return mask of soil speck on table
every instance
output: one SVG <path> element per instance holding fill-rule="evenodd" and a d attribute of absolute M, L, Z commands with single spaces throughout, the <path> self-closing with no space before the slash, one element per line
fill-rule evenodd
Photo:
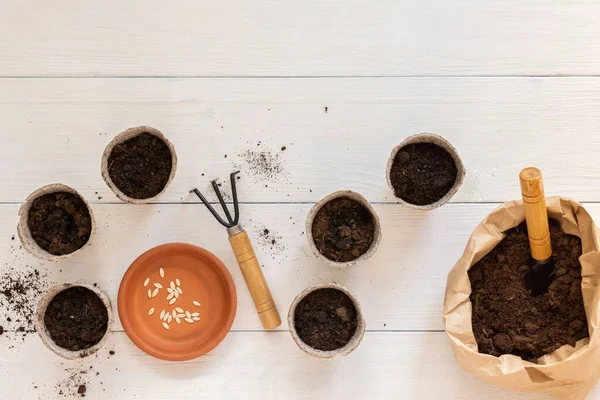
<path fill-rule="evenodd" d="M 404 146 L 396 153 L 390 172 L 390 179 L 396 196 L 411 204 L 420 205 L 428 205 L 436 202 L 446 195 L 454 185 L 458 173 L 455 161 L 445 149 L 432 143 L 417 143 Z"/>
<path fill-rule="evenodd" d="M 172 155 L 167 145 L 162 139 L 147 132 L 146 131 L 114 147 L 108 159 L 108 168 L 109 176 L 117 188 L 126 195 L 135 199 L 146 199 L 156 196 L 165 188 L 172 170 Z"/>
<path fill-rule="evenodd" d="M 299 302 L 296 308 L 294 318 L 294 325 L 297 333 L 301 340 L 312 348 L 324 351 L 330 351 L 338 349 L 344 346 L 351 340 L 355 333 L 358 325 L 357 320 L 356 309 L 352 301 L 346 294 L 339 290 L 330 288 L 323 288 L 310 293 Z"/>
<path fill-rule="evenodd" d="M 84 287 L 75 286 L 58 293 L 50 302 L 44 316 L 44 322 L 53 341 L 59 346 L 68 350 L 75 351 L 87 349 L 98 343 L 107 331 L 108 317 L 107 309 L 97 294 Z"/>
<path fill-rule="evenodd" d="M 34 331 L 34 316 L 37 305 L 41 296 L 49 286 L 46 274 L 40 272 L 36 269 L 20 266 L 11 266 L 6 268 L 0 276 L 0 308 L 14 316 L 15 316 L 15 323 L 19 323 L 24 329 L 24 334 Z M 13 322 L 13 318 L 6 317 L 7 322 Z"/>
<path fill-rule="evenodd" d="M 281 153 L 268 151 L 260 151 L 252 149 L 249 149 L 237 155 L 242 159 L 242 165 L 239 166 L 244 172 L 258 180 L 273 182 L 276 182 L 285 177 L 285 175 Z M 260 147 L 260 142 L 256 145 Z"/>
<path fill-rule="evenodd" d="M 338 262 L 346 262 L 354 260 L 368 251 L 374 239 L 375 233 L 375 225 L 372 215 L 368 209 L 356 201 L 346 197 L 340 197 L 327 202 L 315 215 L 312 228 L 312 235 L 316 246 L 320 253 L 330 260 Z"/>
<path fill-rule="evenodd" d="M 47 193 L 34 200 L 29 210 L 27 223 L 33 238 L 41 248 L 54 255 L 63 255 L 72 253 L 85 245 L 90 238 L 92 226 L 90 213 L 87 206 L 81 197 L 75 194 L 66 192 Z"/>
<path fill-rule="evenodd" d="M 77 392 L 79 393 L 77 394 L 85 394 L 87 389 L 85 385 L 80 385 Z"/>
<path fill-rule="evenodd" d="M 472 324 L 479 352 L 496 356 L 504 354 L 512 354 L 532 362 L 566 344 L 574 346 L 578 340 L 589 337 L 588 326 L 581 289 L 581 267 L 578 260 L 582 253 L 581 240 L 577 237 L 563 233 L 557 220 L 550 220 L 551 240 L 554 260 L 556 265 L 555 277 L 547 293 L 534 297 L 527 291 L 522 276 L 529 268 L 531 257 L 526 224 L 522 223 L 517 227 L 505 232 L 506 236 L 494 249 L 468 270 L 472 288 L 470 299 L 473 307 Z"/>

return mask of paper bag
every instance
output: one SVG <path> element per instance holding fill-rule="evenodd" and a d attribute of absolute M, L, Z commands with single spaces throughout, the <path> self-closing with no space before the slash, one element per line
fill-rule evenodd
<path fill-rule="evenodd" d="M 472 331 L 472 307 L 469 299 L 471 288 L 467 270 L 491 251 L 504 237 L 503 233 L 524 221 L 524 209 L 521 200 L 505 203 L 490 214 L 476 227 L 468 242 L 463 255 L 450 272 L 448 277 L 444 305 L 444 318 L 445 328 L 457 361 L 461 367 L 473 375 L 498 386 L 519 391 L 544 393 L 559 399 L 577 400 L 584 399 L 591 392 L 600 374 L 600 332 L 598 328 L 600 321 L 600 270 L 599 233 L 587 211 L 578 202 L 558 197 L 549 197 L 547 201 L 547 209 L 550 217 L 560 221 L 563 230 L 567 233 L 580 237 L 582 241 L 582 255 L 579 260 L 582 267 L 582 292 L 590 337 L 578 341 L 575 348 L 566 345 L 539 359 L 537 364 L 526 361 L 514 355 L 503 355 L 499 357 L 478 353 L 476 340 Z"/>

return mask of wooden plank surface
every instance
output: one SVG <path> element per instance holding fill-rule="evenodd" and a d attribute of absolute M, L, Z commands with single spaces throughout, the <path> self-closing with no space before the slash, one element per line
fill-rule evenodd
<path fill-rule="evenodd" d="M 45 349 L 38 337 L 30 336 L 24 340 L 12 334 L 0 337 L 0 343 L 20 342 L 19 348 L 0 351 L 4 361 L 0 365 L 0 388 L 3 398 L 28 399 L 65 399 L 77 398 L 76 391 L 80 384 L 87 385 L 86 399 L 196 399 L 200 398 L 221 399 L 290 399 L 307 400 L 333 398 L 368 399 L 445 399 L 468 400 L 472 399 L 493 400 L 511 399 L 520 400 L 548 399 L 540 396 L 521 394 L 495 388 L 470 376 L 457 366 L 444 333 L 403 333 L 368 332 L 357 350 L 347 357 L 331 360 L 316 360 L 299 351 L 288 332 L 232 332 L 214 352 L 191 362 L 181 363 L 170 363 L 150 358 L 134 347 L 123 332 L 110 335 L 105 351 L 88 359 L 64 362 Z M 26 371 L 33 365 L 38 365 L 35 374 L 19 380 L 17 385 L 10 377 L 11 371 Z M 114 355 L 108 355 L 110 350 L 116 351 Z"/>
<path fill-rule="evenodd" d="M 0 19 L 0 76 L 362 76 L 535 75 L 597 75 L 600 56 L 600 29 L 597 23 L 600 5 L 593 1 L 506 0 L 501 2 L 489 0 L 425 0 L 417 2 L 409 0 L 368 1 L 364 0 L 257 1 L 233 0 L 214 2 L 188 0 L 173 2 L 153 0 L 123 2 L 114 0 L 100 2 L 65 0 L 46 2 L 25 0 L 4 2 Z"/>
<path fill-rule="evenodd" d="M 161 129 L 176 146 L 179 157 L 177 176 L 160 202 L 190 202 L 198 200 L 187 192 L 195 186 L 206 189 L 210 178 L 226 178 L 235 168 L 241 168 L 240 199 L 245 202 L 314 202 L 337 189 L 355 189 L 374 202 L 395 202 L 384 177 L 387 160 L 393 147 L 406 137 L 417 132 L 436 132 L 448 138 L 459 151 L 467 170 L 465 183 L 452 202 L 498 202 L 519 197 L 518 172 L 527 165 L 536 165 L 544 171 L 547 193 L 573 197 L 580 201 L 600 201 L 596 160 L 600 137 L 597 132 L 600 121 L 600 78 L 419 78 L 349 79 L 0 79 L 0 122 L 5 140 L 0 149 L 0 170 L 4 171 L 0 202 L 20 202 L 37 187 L 57 180 L 75 187 L 91 202 L 114 202 L 118 200 L 100 178 L 100 156 L 111 138 L 128 127 L 146 124 Z M 260 153 L 266 153 L 270 161 L 260 166 Z"/>

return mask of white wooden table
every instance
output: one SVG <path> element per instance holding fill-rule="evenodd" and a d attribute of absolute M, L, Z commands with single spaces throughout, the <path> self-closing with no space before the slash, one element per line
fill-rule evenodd
<path fill-rule="evenodd" d="M 74 398 L 78 383 L 86 382 L 88 399 L 486 399 L 537 399 L 541 396 L 514 393 L 493 387 L 464 373 L 455 362 L 443 330 L 441 317 L 446 275 L 461 253 L 474 226 L 500 202 L 519 197 L 518 170 L 532 164 L 544 170 L 548 195 L 559 194 L 584 202 L 596 220 L 600 220 L 598 157 L 600 141 L 600 28 L 600 2 L 544 0 L 384 0 L 304 0 L 143 1 L 5 0 L 0 3 L 0 245 L 1 271 L 11 267 L 40 269 L 54 282 L 84 280 L 98 283 L 115 301 L 121 275 L 138 254 L 158 244 L 176 241 L 195 243 L 213 252 L 227 264 L 238 287 L 238 313 L 231 333 L 215 351 L 190 363 L 169 363 L 150 358 L 130 343 L 117 319 L 105 349 L 97 356 L 67 363 L 45 349 L 35 333 L 22 340 L 8 310 L 0 309 L 0 324 L 7 330 L 0 338 L 0 399 Z M 295 346 L 284 324 L 275 332 L 263 332 L 223 230 L 188 191 L 195 186 L 206 189 L 211 178 L 225 178 L 237 165 L 243 170 L 239 186 L 242 214 L 283 317 L 295 295 L 310 285 L 331 281 L 343 283 L 356 293 L 364 309 L 368 330 L 360 347 L 346 359 L 312 360 Z M 80 256 L 59 264 L 42 263 L 25 253 L 11 237 L 16 233 L 17 209 L 31 191 L 53 181 L 75 186 L 92 204 L 99 225 L 94 245 Z M 397 206 L 385 180 L 385 166 L 391 149 L 406 136 L 420 132 L 440 133 L 456 146 L 468 170 L 464 186 L 448 205 L 427 214 Z M 376 256 L 345 273 L 324 268 L 310 253 L 303 230 L 307 212 L 313 203 L 338 188 L 358 191 L 372 201 L 383 223 L 383 240 Z M 180 160 L 176 178 L 158 204 L 134 206 L 119 203 L 100 177 L 100 155 L 111 138 L 127 127 L 146 124 L 162 130 L 175 145 Z M 270 151 L 281 159 L 282 171 L 273 180 L 252 174 L 240 154 L 249 149 Z M 279 240 L 276 248 L 258 238 L 258 232 L 267 227 Z M 600 400 L 600 389 L 589 397 Z"/>

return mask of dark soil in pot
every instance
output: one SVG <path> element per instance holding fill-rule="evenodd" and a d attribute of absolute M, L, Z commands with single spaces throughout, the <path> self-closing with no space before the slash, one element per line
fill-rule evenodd
<path fill-rule="evenodd" d="M 534 297 L 526 289 L 522 276 L 527 269 L 531 259 L 526 224 L 522 223 L 517 227 L 506 232 L 506 237 L 488 255 L 471 267 L 469 273 L 472 289 L 470 300 L 473 306 L 472 325 L 479 352 L 496 356 L 504 354 L 512 354 L 533 362 L 543 355 L 548 354 L 566 344 L 575 346 L 576 341 L 589 336 L 587 322 L 581 290 L 581 267 L 578 260 L 582 253 L 581 240 L 577 237 L 564 233 L 556 220 L 550 220 L 551 239 L 554 259 L 556 264 L 555 277 L 547 293 Z"/>
<path fill-rule="evenodd" d="M 357 314 L 356 309 L 350 297 L 340 290 L 328 288 L 323 288 L 310 293 L 299 302 L 295 310 L 294 319 L 294 324 L 297 334 L 304 343 L 317 350 L 330 351 L 344 347 L 353 337 L 357 328 Z"/>
<path fill-rule="evenodd" d="M 38 245 L 46 251 L 54 255 L 63 255 L 72 253 L 85 245 L 90 237 L 92 229 L 92 220 L 87 206 L 81 197 L 75 194 L 66 192 L 56 192 L 43 195 L 33 201 L 32 205 L 28 212 L 28 226 L 32 236 Z"/>
<path fill-rule="evenodd" d="M 368 251 L 374 239 L 375 233 L 375 223 L 371 212 L 364 206 L 358 202 L 346 197 L 339 197 L 327 202 L 315 215 L 312 227 L 312 234 L 314 242 L 319 252 L 330 260 L 338 262 L 346 262 L 354 260 Z"/>
<path fill-rule="evenodd" d="M 417 143 L 404 146 L 396 153 L 390 172 L 390 180 L 396 196 L 410 204 L 419 205 L 427 205 L 432 204 L 439 200 L 450 191 L 457 179 L 457 169 L 456 164 L 450 153 L 443 148 L 433 143 Z"/>
<path fill-rule="evenodd" d="M 87 349 L 100 342 L 107 330 L 108 324 L 108 313 L 105 305 L 96 293 L 84 287 L 74 286 L 58 293 L 49 303 L 44 316 L 44 323 L 53 341 L 59 346 L 68 350 L 75 351 Z"/>
<path fill-rule="evenodd" d="M 158 195 L 167 185 L 172 169 L 172 155 L 168 146 L 162 139 L 147 132 L 144 132 L 114 147 L 108 158 L 108 171 L 110 178 L 114 184 L 122 193 L 131 198 L 138 199 L 146 199 Z"/>

